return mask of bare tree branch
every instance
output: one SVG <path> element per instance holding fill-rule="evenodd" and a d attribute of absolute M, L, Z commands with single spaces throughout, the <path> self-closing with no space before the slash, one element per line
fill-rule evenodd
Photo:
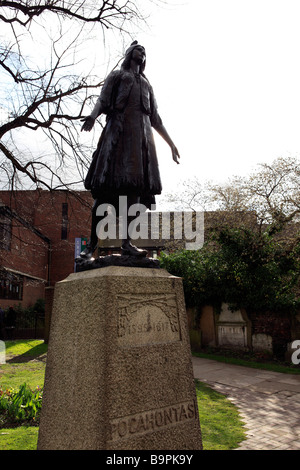
<path fill-rule="evenodd" d="M 225 211 L 229 213 L 244 212 L 252 212 L 256 214 L 259 226 L 262 231 L 264 226 L 282 227 L 292 221 L 299 221 L 300 209 L 300 161 L 296 158 L 278 158 L 270 165 L 262 163 L 254 173 L 246 177 L 233 177 L 223 184 L 214 184 L 209 182 L 202 184 L 196 179 L 181 183 L 183 190 L 175 195 L 166 196 L 170 203 L 181 209 Z"/>
<path fill-rule="evenodd" d="M 25 27 L 29 25 L 33 18 L 38 17 L 47 12 L 88 23 L 100 23 L 107 28 L 114 26 L 114 20 L 124 20 L 124 17 L 129 20 L 140 16 L 139 12 L 134 2 L 129 1 L 119 2 L 115 0 L 104 0 L 100 2 L 56 1 L 37 1 L 34 5 L 32 1 L 9 1 L 1 0 L 0 5 L 4 12 L 0 16 L 0 20 L 9 23 L 17 23 Z M 19 18 L 19 13 L 23 14 L 25 18 L 23 20 Z"/>
<path fill-rule="evenodd" d="M 107 28 L 123 32 L 131 22 L 139 22 L 142 17 L 135 2 L 127 0 L 26 0 L 12 1 L 0 0 L 0 22 L 3 33 L 0 49 L 0 75 L 5 87 L 6 93 L 2 92 L 2 109 L 7 110 L 7 119 L 0 121 L 0 154 L 1 186 L 10 188 L 24 184 L 34 185 L 49 189 L 75 186 L 83 179 L 92 154 L 91 148 L 86 146 L 80 130 L 80 119 L 84 117 L 85 105 L 91 107 L 95 97 L 99 95 L 104 77 L 94 77 L 89 71 L 92 67 L 91 62 L 88 68 L 80 63 L 87 58 L 81 54 L 82 45 L 88 38 L 94 26 L 105 32 Z M 43 50 L 39 53 L 40 35 L 43 39 Z"/>

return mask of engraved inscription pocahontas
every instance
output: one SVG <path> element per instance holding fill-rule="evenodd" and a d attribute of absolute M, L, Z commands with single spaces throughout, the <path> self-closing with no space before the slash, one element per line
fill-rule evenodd
<path fill-rule="evenodd" d="M 117 296 L 118 322 L 118 341 L 120 346 L 132 346 L 180 341 L 181 337 L 176 296 L 172 294 L 136 295 L 138 294 L 121 294 Z"/>
<path fill-rule="evenodd" d="M 124 439 L 157 431 L 184 423 L 192 421 L 198 418 L 197 406 L 195 400 L 191 400 L 186 402 L 173 404 L 159 409 L 151 410 L 117 419 L 112 420 L 110 424 L 110 440 L 115 441 L 120 439 Z"/>

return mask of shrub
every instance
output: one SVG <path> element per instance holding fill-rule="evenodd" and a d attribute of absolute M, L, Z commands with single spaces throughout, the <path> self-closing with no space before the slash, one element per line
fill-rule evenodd
<path fill-rule="evenodd" d="M 33 328 L 36 324 L 37 319 L 37 315 L 42 316 L 45 314 L 45 299 L 37 299 L 37 301 L 32 305 L 26 308 L 25 308 L 20 304 L 14 306 L 14 310 L 16 314 L 16 328 Z M 8 312 L 8 308 L 5 314 L 7 319 Z"/>
<path fill-rule="evenodd" d="M 34 391 L 25 383 L 19 387 L 19 390 L 10 389 L 4 390 L 0 390 L 0 422 L 1 426 L 26 424 L 30 423 L 31 425 L 38 424 L 42 401 L 42 390 L 38 386 Z"/>
<path fill-rule="evenodd" d="M 198 306 L 209 304 L 217 307 L 223 302 L 227 302 L 232 309 L 244 308 L 250 311 L 259 311 L 296 312 L 300 306 L 300 297 L 298 292 L 300 269 L 300 245 L 298 241 L 292 249 L 278 241 L 274 235 L 267 232 L 261 233 L 243 227 L 235 228 L 224 227 L 214 233 L 204 245 L 201 250 L 191 251 L 182 250 L 168 255 L 163 253 L 160 259 L 161 266 L 172 274 L 183 278 L 183 284 L 187 306 Z"/>

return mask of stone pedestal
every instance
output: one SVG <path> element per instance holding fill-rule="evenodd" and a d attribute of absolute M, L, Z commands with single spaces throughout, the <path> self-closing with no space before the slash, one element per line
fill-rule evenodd
<path fill-rule="evenodd" d="M 56 284 L 52 316 L 38 445 L 38 449 L 90 450 L 196 450 L 202 447 L 184 299 L 181 279 L 173 276 L 161 269 L 131 268 L 113 266 L 72 274 L 65 280 Z"/>

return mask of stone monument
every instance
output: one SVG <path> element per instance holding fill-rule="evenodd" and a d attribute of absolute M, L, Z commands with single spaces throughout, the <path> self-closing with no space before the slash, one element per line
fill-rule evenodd
<path fill-rule="evenodd" d="M 38 449 L 63 450 L 155 450 L 201 449 L 201 438 L 184 299 L 181 279 L 170 275 L 162 269 L 138 268 L 111 266 L 72 274 L 65 280 L 56 284 L 51 325 L 42 410 L 40 424 Z"/>
<path fill-rule="evenodd" d="M 135 41 L 126 52 L 121 69 L 112 72 L 105 81 L 101 94 L 91 115 L 84 119 L 83 130 L 90 131 L 97 117 L 103 113 L 108 117 L 85 181 L 85 188 L 91 190 L 95 203 L 92 212 L 91 236 L 87 247 L 76 261 L 77 271 L 55 286 L 38 445 L 39 450 L 176 450 L 183 449 L 198 450 L 202 447 L 182 280 L 161 269 L 158 261 L 147 257 L 147 251 L 131 244 L 130 225 L 132 221 L 128 216 L 120 255 L 92 258 L 98 242 L 99 225 L 103 219 L 103 212 L 99 216 L 99 207 L 104 203 L 116 209 L 120 196 L 127 196 L 126 208 L 117 207 L 119 219 L 135 203 L 142 209 L 152 208 L 156 194 L 162 192 L 156 154 L 151 127 L 155 128 L 170 146 L 173 159 L 177 164 L 179 155 L 160 118 L 151 86 L 144 74 L 146 57 L 144 48 Z"/>

